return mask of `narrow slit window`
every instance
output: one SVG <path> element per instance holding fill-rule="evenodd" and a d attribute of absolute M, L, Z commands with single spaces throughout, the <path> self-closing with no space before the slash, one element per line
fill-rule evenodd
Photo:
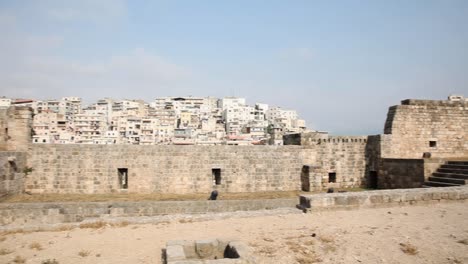
<path fill-rule="evenodd" d="M 328 182 L 331 183 L 336 183 L 336 174 L 334 171 L 333 173 L 329 173 L 328 176 Z"/>
<path fill-rule="evenodd" d="M 126 168 L 118 168 L 118 177 L 120 189 L 128 189 L 128 169 Z"/>
<path fill-rule="evenodd" d="M 213 168 L 212 171 L 213 181 L 214 185 L 220 185 L 221 183 L 221 169 L 217 168 Z"/>

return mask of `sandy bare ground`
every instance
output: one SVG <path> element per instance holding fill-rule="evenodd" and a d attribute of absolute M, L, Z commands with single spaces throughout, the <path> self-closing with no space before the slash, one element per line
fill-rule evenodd
<path fill-rule="evenodd" d="M 240 218 L 234 213 L 231 218 L 205 221 L 196 221 L 176 219 L 165 223 L 130 225 L 119 227 L 105 227 L 94 229 L 75 229 L 67 231 L 23 233 L 4 235 L 0 237 L 0 263 L 41 263 L 48 259 L 56 259 L 57 263 L 161 263 L 161 251 L 168 240 L 185 239 L 229 238 L 242 240 L 250 245 L 258 257 L 260 263 L 425 263 L 468 263 L 468 202 L 446 203 L 427 206 L 416 206 L 340 211 L 318 212 L 308 214 L 296 213 L 288 214 L 280 213 L 268 216 L 258 215 Z"/>

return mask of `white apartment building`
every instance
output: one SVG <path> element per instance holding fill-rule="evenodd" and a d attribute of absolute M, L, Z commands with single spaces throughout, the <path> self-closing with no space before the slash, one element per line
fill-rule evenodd
<path fill-rule="evenodd" d="M 102 114 L 90 114 L 82 113 L 84 114 L 79 114 L 75 116 L 74 125 L 76 135 L 75 142 L 78 143 L 95 144 L 95 139 L 99 140 L 105 133 L 108 129 L 108 125 L 106 119 L 106 117 Z"/>
<path fill-rule="evenodd" d="M 10 107 L 12 100 L 9 98 L 1 97 L 0 100 L 0 108 L 6 108 Z"/>
<path fill-rule="evenodd" d="M 71 129 L 64 115 L 53 112 L 47 110 L 35 115 L 33 122 L 34 135 L 33 136 L 33 143 L 72 143 L 72 141 L 69 141 Z"/>
<path fill-rule="evenodd" d="M 304 120 L 298 118 L 296 111 L 272 107 L 264 103 L 257 103 L 253 106 L 247 106 L 245 98 L 229 97 L 219 99 L 211 97 L 190 97 L 165 97 L 157 98 L 149 105 L 141 100 L 116 100 L 108 98 L 101 99 L 87 107 L 81 108 L 81 97 L 64 97 L 60 100 L 35 101 L 31 100 L 12 100 L 5 98 L 0 98 L 0 107 L 7 104 L 30 106 L 35 110 L 34 127 L 35 133 L 33 143 L 64 143 L 113 144 L 140 144 L 144 145 L 161 144 L 205 144 L 209 145 L 220 144 L 261 144 L 270 140 L 268 126 L 277 129 L 275 139 L 280 139 L 280 133 L 300 132 L 306 129 Z"/>

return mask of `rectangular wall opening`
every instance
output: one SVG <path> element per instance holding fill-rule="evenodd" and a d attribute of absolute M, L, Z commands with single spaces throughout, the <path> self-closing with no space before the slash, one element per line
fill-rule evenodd
<path fill-rule="evenodd" d="M 437 147 L 437 141 L 429 141 L 429 146 L 432 147 Z"/>
<path fill-rule="evenodd" d="M 377 171 L 370 171 L 369 173 L 368 184 L 368 188 L 373 189 L 377 189 L 378 187 L 378 176 Z"/>
<path fill-rule="evenodd" d="M 328 173 L 328 182 L 331 183 L 336 183 L 336 173 L 334 172 L 330 172 L 332 173 Z"/>
<path fill-rule="evenodd" d="M 126 168 L 118 168 L 118 177 L 120 189 L 128 189 L 128 169 Z"/>
<path fill-rule="evenodd" d="M 306 165 L 304 165 L 302 169 L 301 176 L 301 190 L 305 192 L 309 192 L 310 190 L 310 167 Z"/>
<path fill-rule="evenodd" d="M 220 185 L 221 183 L 221 169 L 219 168 L 213 168 L 212 171 L 213 181 L 214 185 Z"/>

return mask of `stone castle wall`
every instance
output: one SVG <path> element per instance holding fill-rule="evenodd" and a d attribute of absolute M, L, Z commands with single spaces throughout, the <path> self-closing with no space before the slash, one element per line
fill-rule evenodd
<path fill-rule="evenodd" d="M 373 136 L 351 137 L 338 137 L 319 132 L 284 136 L 286 146 L 156 146 L 110 145 L 77 145 L 29 144 L 31 135 L 31 112 L 30 108 L 14 107 L 0 111 L 0 150 L 28 151 L 28 166 L 34 170 L 24 180 L 24 189 L 33 193 L 108 193 L 113 192 L 130 193 L 208 193 L 214 189 L 224 192 L 254 192 L 263 191 L 320 190 L 332 187 L 347 188 L 368 186 L 370 179 L 377 179 L 379 188 L 419 187 L 429 170 L 433 170 L 441 161 L 429 166 L 413 159 L 421 159 L 424 152 L 430 152 L 433 158 L 468 157 L 468 121 L 467 102 L 410 100 L 404 100 L 401 105 L 390 107 L 385 128 L 385 134 Z"/>
<path fill-rule="evenodd" d="M 305 147 L 301 146 L 140 146 L 118 145 L 73 145 L 33 144 L 29 162 L 34 171 L 26 178 L 25 189 L 33 193 L 108 193 L 112 192 L 153 193 L 208 193 L 215 189 L 225 192 L 292 191 L 301 189 L 301 172 L 304 166 L 316 166 L 320 168 L 309 172 L 310 190 L 319 190 L 330 187 L 358 187 L 365 183 L 366 167 L 365 153 L 367 137 L 333 137 Z M 128 189 L 122 188 L 119 177 L 119 169 L 128 169 Z M 221 180 L 219 186 L 214 183 L 214 171 L 219 169 Z M 335 182 L 329 182 L 329 173 L 335 173 Z"/>
<path fill-rule="evenodd" d="M 156 146 L 118 145 L 80 145 L 38 144 L 33 146 L 29 162 L 34 171 L 27 177 L 25 184 L 26 190 L 35 193 L 107 193 L 111 192 L 152 193 L 208 193 L 215 189 L 225 192 L 291 191 L 299 189 L 299 183 L 300 172 L 303 162 L 303 152 L 300 146 Z M 118 173 L 119 169 L 127 169 L 128 179 L 128 189 L 122 188 Z M 216 185 L 214 181 L 213 170 L 220 170 L 220 184 Z"/>
<path fill-rule="evenodd" d="M 394 106 L 390 107 L 385 125 L 384 134 L 382 137 L 382 158 L 423 158 L 423 153 L 429 152 L 433 158 L 441 158 L 468 157 L 468 102 L 462 101 L 444 101 L 412 100 L 403 100 L 401 105 Z"/>

